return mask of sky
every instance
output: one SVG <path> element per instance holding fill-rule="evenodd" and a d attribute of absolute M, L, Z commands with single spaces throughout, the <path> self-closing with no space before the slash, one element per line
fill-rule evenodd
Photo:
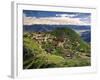
<path fill-rule="evenodd" d="M 86 13 L 74 12 L 60 12 L 46 11 L 42 11 L 28 10 L 23 10 L 23 21 L 24 25 L 30 25 L 39 24 L 54 25 L 90 25 L 91 23 L 91 14 L 90 13 Z"/>

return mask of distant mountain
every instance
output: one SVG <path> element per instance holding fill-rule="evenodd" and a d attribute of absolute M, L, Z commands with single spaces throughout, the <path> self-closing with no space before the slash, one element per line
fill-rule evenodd
<path fill-rule="evenodd" d="M 66 28 L 70 28 L 74 30 L 90 30 L 90 26 L 78 25 L 24 25 L 23 28 L 24 31 L 29 32 L 35 32 L 33 31 L 40 32 L 51 31 L 57 28 L 61 28 L 60 27 L 64 28 L 68 27 Z"/>
<path fill-rule="evenodd" d="M 86 31 L 82 33 L 81 34 L 81 38 L 82 36 L 83 40 L 89 43 L 91 42 L 91 32 L 90 31 Z"/>

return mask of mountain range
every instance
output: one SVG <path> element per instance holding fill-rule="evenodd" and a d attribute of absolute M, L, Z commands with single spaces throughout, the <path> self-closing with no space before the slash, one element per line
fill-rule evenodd
<path fill-rule="evenodd" d="M 56 29 L 57 28 L 69 28 L 76 31 L 77 32 L 79 32 L 79 33 L 83 40 L 89 43 L 90 43 L 91 39 L 91 28 L 88 24 L 87 26 L 85 25 L 86 26 L 82 25 L 44 25 L 40 24 L 42 25 L 37 24 L 39 25 L 36 24 L 34 25 L 23 25 L 23 31 L 26 32 L 48 32 Z M 79 31 L 83 30 L 84 30 L 84 32 L 80 32 Z"/>

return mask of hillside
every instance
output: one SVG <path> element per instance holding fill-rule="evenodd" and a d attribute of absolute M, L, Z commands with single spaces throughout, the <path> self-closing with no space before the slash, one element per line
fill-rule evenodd
<path fill-rule="evenodd" d="M 24 32 L 23 38 L 24 36 L 23 43 L 24 43 L 23 46 L 23 62 L 24 60 L 23 68 L 26 69 L 43 68 L 61 67 L 70 67 L 85 66 L 89 66 L 90 64 L 90 45 L 86 43 L 86 42 L 81 39 L 81 38 L 76 32 L 69 28 L 57 28 L 53 30 L 48 32 L 49 31 L 43 32 Z"/>

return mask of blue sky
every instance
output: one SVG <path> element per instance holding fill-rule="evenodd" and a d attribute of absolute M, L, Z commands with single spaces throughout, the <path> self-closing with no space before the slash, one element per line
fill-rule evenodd
<path fill-rule="evenodd" d="M 23 10 L 24 20 L 24 21 L 29 23 L 26 24 L 30 23 L 27 21 L 30 21 L 31 24 L 34 24 L 35 23 L 34 20 L 37 20 L 38 18 L 38 22 L 39 20 L 41 25 L 42 24 L 41 21 L 39 19 L 45 20 L 44 21 L 44 23 L 47 19 L 49 23 L 50 22 L 53 23 L 49 20 L 53 20 L 52 19 L 57 21 L 57 19 L 59 23 L 60 23 L 64 22 L 59 19 L 61 18 L 65 18 L 64 23 L 65 25 L 65 19 L 66 21 L 66 25 L 67 23 L 70 24 L 75 24 L 84 25 L 82 24 L 86 25 L 90 25 L 91 21 L 91 14 L 89 13 L 82 13 L 76 12 L 78 13 L 74 12 L 59 12 L 45 11 L 39 11 L 27 10 Z M 30 18 L 32 18 L 31 21 L 30 20 Z M 75 22 L 76 19 L 76 24 Z M 56 21 L 55 23 L 57 23 Z M 33 22 L 32 21 L 33 19 Z"/>

